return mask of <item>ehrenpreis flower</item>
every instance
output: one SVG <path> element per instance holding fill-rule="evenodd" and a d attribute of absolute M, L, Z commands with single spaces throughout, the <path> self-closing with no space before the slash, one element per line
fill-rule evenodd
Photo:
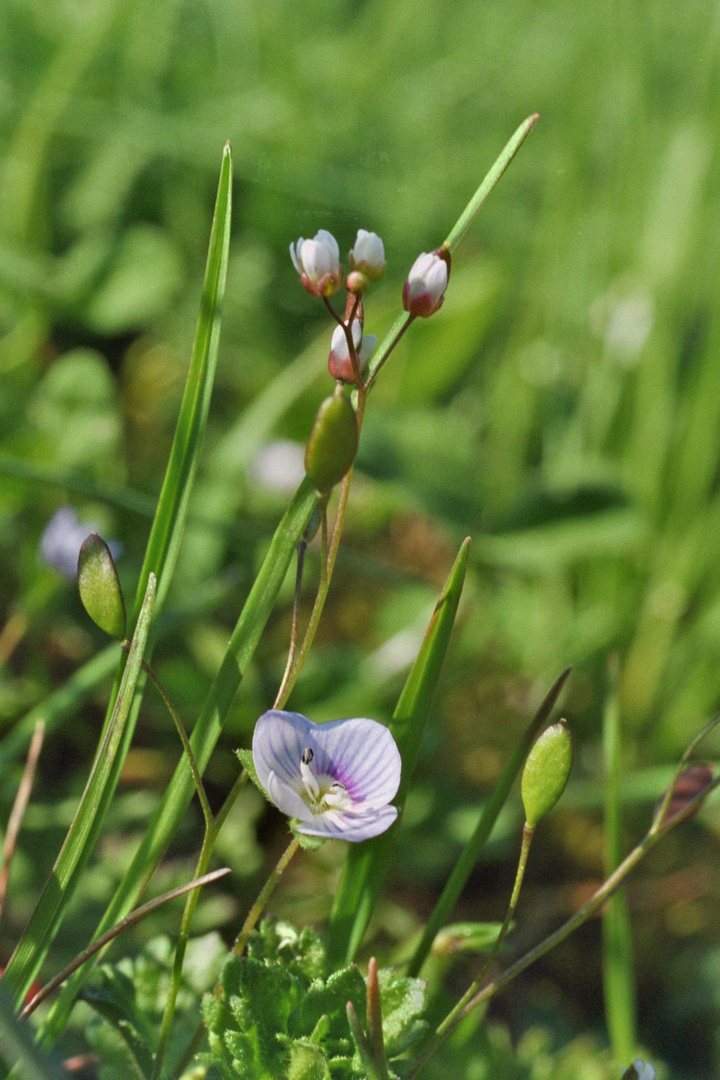
<path fill-rule="evenodd" d="M 282 812 L 297 820 L 297 830 L 307 835 L 360 842 L 383 833 L 397 817 L 398 809 L 388 804 L 397 792 L 400 780 L 401 762 L 399 751 L 388 728 L 369 718 L 349 718 L 318 725 L 298 713 L 270 710 L 259 718 L 253 735 L 252 752 L 258 778 L 273 802 Z"/>

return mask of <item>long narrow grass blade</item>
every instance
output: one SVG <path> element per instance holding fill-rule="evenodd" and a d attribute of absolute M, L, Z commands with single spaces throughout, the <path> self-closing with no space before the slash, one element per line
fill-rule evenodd
<path fill-rule="evenodd" d="M 201 448 L 215 375 L 230 239 L 232 170 L 230 147 L 227 143 L 224 150 L 198 320 L 191 361 L 170 455 L 138 585 L 135 608 L 139 608 L 148 575 L 154 573 L 158 582 L 158 610 L 162 605 L 174 568 L 187 513 L 188 504 Z"/>
<path fill-rule="evenodd" d="M 510 139 L 479 186 L 465 209 L 452 229 L 444 243 L 444 247 L 453 252 L 459 243 L 480 209 L 510 164 L 525 140 L 539 119 L 539 114 L 535 113 L 526 118 Z"/>
<path fill-rule="evenodd" d="M 608 901 L 602 917 L 603 988 L 606 1020 L 611 1047 L 617 1063 L 630 1061 L 636 1052 L 636 999 L 631 926 L 626 894 L 620 887 Z M 621 744 L 620 715 L 616 686 L 616 672 L 611 672 L 611 683 L 603 715 L 603 745 L 605 772 L 605 876 L 609 877 L 623 860 L 621 799 L 620 790 L 621 766 Z"/>
<path fill-rule="evenodd" d="M 408 974 L 414 977 L 418 974 L 427 956 L 435 936 L 448 921 L 455 905 L 508 797 L 512 786 L 522 767 L 527 754 L 538 733 L 546 722 L 570 673 L 569 667 L 560 676 L 550 690 L 526 730 L 521 740 L 501 775 L 491 796 L 485 804 L 473 834 L 463 850 L 432 913 L 417 949 L 409 964 Z"/>
<path fill-rule="evenodd" d="M 151 576 L 157 584 L 158 611 L 168 590 L 186 520 L 188 504 L 200 454 L 217 362 L 220 323 L 229 250 L 232 170 L 229 143 L 224 149 L 197 327 L 189 371 L 167 468 L 141 571 L 135 608 L 136 614 Z M 131 741 L 140 704 L 139 693 L 126 719 L 107 779 L 97 804 L 82 857 L 77 859 L 72 876 L 64 885 L 64 895 L 69 899 L 77 886 L 79 875 L 95 843 L 109 806 Z M 60 923 L 65 902 L 57 910 L 46 930 L 45 952 Z M 114 690 L 109 704 L 102 739 L 108 738 L 116 703 Z"/>
<path fill-rule="evenodd" d="M 203 710 L 189 739 L 200 771 L 204 769 L 220 734 L 239 684 L 256 647 L 288 569 L 297 545 L 317 501 L 309 482 L 304 480 L 279 525 L 259 573 L 238 620 L 226 654 Z M 145 884 L 167 847 L 193 795 L 194 785 L 190 769 L 184 757 L 179 763 L 159 807 L 154 813 L 142 842 L 96 932 L 101 934 L 131 910 L 141 893 Z M 62 1029 L 75 999 L 91 970 L 86 964 L 66 983 L 50 1016 L 44 1032 L 52 1040 Z"/>
<path fill-rule="evenodd" d="M 154 606 L 156 586 L 154 575 L 150 574 L 145 598 L 133 637 L 110 724 L 99 749 L 85 789 L 72 822 L 45 888 L 5 972 L 5 980 L 17 990 L 19 998 L 25 995 L 45 956 L 73 892 L 68 886 L 76 872 L 87 861 L 97 832 L 97 820 L 130 710 L 150 629 Z"/>
<path fill-rule="evenodd" d="M 399 747 L 402 759 L 402 779 L 395 802 L 401 814 L 409 786 L 425 724 L 447 650 L 466 571 L 469 543 L 469 538 L 463 544 L 436 606 L 420 650 L 407 679 L 394 713 L 390 728 Z M 333 961 L 348 963 L 352 961 L 360 945 L 382 887 L 392 856 L 398 833 L 397 823 L 384 834 L 361 845 L 350 846 L 332 913 L 329 933 L 328 952 Z"/>

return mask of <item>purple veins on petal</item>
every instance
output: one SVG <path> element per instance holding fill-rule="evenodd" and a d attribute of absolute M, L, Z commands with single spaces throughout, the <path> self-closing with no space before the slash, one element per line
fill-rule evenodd
<path fill-rule="evenodd" d="M 299 820 L 298 831 L 313 835 L 360 841 L 378 835 L 390 826 L 397 816 L 397 808 L 388 805 L 397 792 L 401 773 L 401 756 L 389 729 L 368 718 L 353 718 L 317 725 L 300 714 L 271 709 L 258 719 L 253 737 L 253 757 L 259 780 L 280 810 Z"/>

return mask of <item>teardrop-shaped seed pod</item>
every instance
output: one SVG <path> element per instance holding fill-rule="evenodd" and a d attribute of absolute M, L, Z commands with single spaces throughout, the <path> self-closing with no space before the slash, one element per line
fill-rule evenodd
<path fill-rule="evenodd" d="M 358 431 L 356 414 L 349 399 L 341 393 L 336 393 L 322 401 L 309 438 L 305 455 L 305 468 L 309 478 L 320 495 L 327 495 L 337 483 L 341 481 L 354 462 L 358 445 Z"/>
<path fill-rule="evenodd" d="M 122 641 L 126 636 L 126 609 L 117 573 L 111 553 L 107 544 L 97 533 L 92 532 L 85 540 L 80 549 L 78 560 L 78 585 L 81 600 L 90 618 L 104 631 L 112 637 Z"/>
<path fill-rule="evenodd" d="M 572 738 L 566 723 L 560 720 L 546 729 L 538 738 L 529 752 L 522 775 L 521 792 L 527 823 L 532 827 L 552 809 L 564 791 L 572 764 L 573 752 Z"/>

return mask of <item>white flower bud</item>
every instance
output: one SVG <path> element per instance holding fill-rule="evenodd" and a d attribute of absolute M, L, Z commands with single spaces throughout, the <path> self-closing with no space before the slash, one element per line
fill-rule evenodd
<path fill-rule="evenodd" d="M 448 252 L 422 253 L 413 264 L 403 289 L 403 308 L 416 316 L 427 317 L 437 311 L 442 305 L 449 276 L 450 257 Z"/>
<path fill-rule="evenodd" d="M 319 230 L 313 240 L 300 238 L 295 246 L 290 243 L 290 254 L 294 265 L 301 277 L 301 282 L 308 292 L 316 296 L 330 296 L 340 288 L 343 278 L 343 269 L 339 260 L 339 247 L 333 235 L 325 230 Z"/>
<path fill-rule="evenodd" d="M 347 383 L 354 383 L 355 379 L 345 331 L 339 324 L 332 334 L 331 349 L 328 361 L 328 370 L 333 377 Z M 371 335 L 363 336 L 361 324 L 358 319 L 354 319 L 351 328 L 353 342 L 357 353 L 360 371 L 363 374 L 370 356 L 377 342 L 377 335 Z"/>
<path fill-rule="evenodd" d="M 375 233 L 360 229 L 357 234 L 355 246 L 349 253 L 349 262 L 351 269 L 359 271 L 372 282 L 378 280 L 383 276 L 386 266 L 384 247 L 382 239 Z"/>

